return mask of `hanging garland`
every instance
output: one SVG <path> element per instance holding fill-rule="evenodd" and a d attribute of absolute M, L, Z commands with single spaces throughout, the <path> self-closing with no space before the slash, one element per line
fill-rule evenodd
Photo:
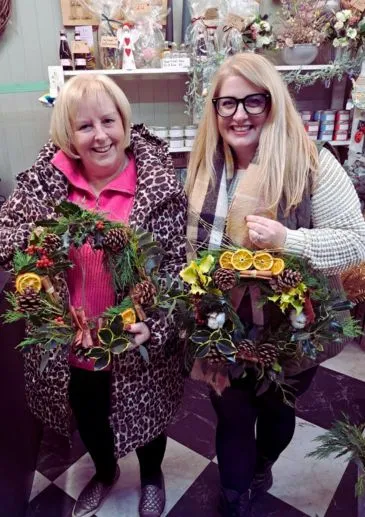
<path fill-rule="evenodd" d="M 11 0 L 0 0 L 0 35 L 3 33 L 8 22 L 10 17 L 11 7 Z"/>
<path fill-rule="evenodd" d="M 109 221 L 99 213 L 84 210 L 72 203 L 63 202 L 55 208 L 58 219 L 39 221 L 29 240 L 29 246 L 23 251 L 17 250 L 14 255 L 13 268 L 15 275 L 15 292 L 6 294 L 11 307 L 4 315 L 4 321 L 8 323 L 25 319 L 28 328 L 27 337 L 17 346 L 22 350 L 34 346 L 40 346 L 42 354 L 41 370 L 46 366 L 51 351 L 56 352 L 66 348 L 78 356 L 95 359 L 95 369 L 102 369 L 108 366 L 112 357 L 136 348 L 132 335 L 126 331 L 126 325 L 144 320 L 157 309 L 170 315 L 176 303 L 175 282 L 169 277 L 164 277 L 163 287 L 157 274 L 164 252 L 154 240 L 152 234 L 141 230 L 135 231 L 123 224 Z M 118 304 L 107 309 L 100 318 L 88 319 L 83 308 L 71 306 L 64 276 L 68 269 L 74 267 L 68 256 L 71 248 L 78 248 L 87 242 L 95 250 L 102 250 L 104 254 L 104 267 L 111 275 Z M 143 358 L 148 362 L 148 350 L 142 345 L 138 348 Z M 178 281 L 179 291 L 183 290 L 182 281 Z M 170 301 L 171 295 L 175 296 L 174 300 Z"/>
<path fill-rule="evenodd" d="M 196 120 L 200 120 L 205 104 L 205 99 L 213 77 L 219 67 L 227 57 L 225 53 L 221 52 L 220 51 L 203 61 L 193 57 L 191 70 L 187 84 L 187 91 L 184 100 L 186 104 L 186 109 L 185 113 L 191 116 Z M 300 66 L 295 70 L 282 73 L 283 80 L 289 85 L 293 85 L 297 92 L 303 87 L 310 86 L 319 81 L 327 83 L 335 79 L 341 80 L 344 75 L 351 77 L 357 76 L 359 74 L 363 57 L 360 55 L 354 59 L 346 55 L 317 70 L 304 70 Z"/>

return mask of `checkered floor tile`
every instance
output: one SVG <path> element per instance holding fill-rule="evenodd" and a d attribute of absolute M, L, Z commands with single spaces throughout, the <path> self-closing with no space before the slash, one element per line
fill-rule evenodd
<path fill-rule="evenodd" d="M 357 473 L 355 466 L 344 459 L 315 460 L 307 457 L 307 453 L 314 448 L 313 439 L 330 427 L 332 422 L 344 412 L 355 422 L 363 421 L 365 413 L 365 353 L 356 345 L 351 344 L 337 357 L 328 361 L 321 366 L 310 388 L 301 398 L 298 406 L 296 431 L 291 443 L 274 466 L 274 486 L 255 506 L 255 517 L 344 517 L 358 517 L 354 488 Z M 219 478 L 214 446 L 215 417 L 205 387 L 200 384 L 188 381 L 183 406 L 168 431 L 169 438 L 163 466 L 166 482 L 167 501 L 164 516 L 173 517 L 218 517 L 217 505 L 219 490 Z M 26 517 L 71 517 L 73 504 L 79 493 L 93 473 L 92 462 L 76 434 L 72 449 L 60 438 L 52 433 L 47 433 L 42 445 Z M 131 453 L 120 461 L 121 476 L 105 503 L 94 517 L 138 517 L 139 482 L 138 465 L 135 454 Z"/>

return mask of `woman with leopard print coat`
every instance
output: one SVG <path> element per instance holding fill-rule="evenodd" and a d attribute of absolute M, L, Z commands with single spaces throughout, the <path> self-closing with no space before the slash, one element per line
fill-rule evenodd
<path fill-rule="evenodd" d="M 176 179 L 166 143 L 151 135 L 143 125 L 130 127 L 130 106 L 124 94 L 112 80 L 103 75 L 76 76 L 66 83 L 59 96 L 52 115 L 51 132 L 52 141 L 43 147 L 34 165 L 17 176 L 17 188 L 2 207 L 0 213 L 0 265 L 9 269 L 14 249 L 26 247 L 28 238 L 36 220 L 54 217 L 54 206 L 67 199 L 86 208 L 107 212 L 111 220 L 127 221 L 133 227 L 152 232 L 165 251 L 160 273 L 176 276 L 185 262 L 185 238 L 186 200 L 182 185 Z M 116 459 L 135 449 L 140 463 L 142 491 L 139 512 L 142 517 L 157 517 L 161 515 L 165 502 L 164 482 L 161 467 L 166 445 L 165 429 L 178 408 L 183 392 L 183 368 L 182 351 L 177 350 L 178 335 L 173 319 L 157 314 L 145 321 L 129 326 L 137 344 L 146 343 L 150 359 L 147 365 L 136 350 L 114 357 L 110 371 L 93 371 L 93 364 L 87 364 L 71 354 L 58 354 L 50 359 L 45 370 L 40 374 L 40 350 L 34 347 L 25 353 L 25 372 L 27 399 L 32 412 L 46 424 L 61 433 L 70 436 L 71 415 L 75 417 L 81 437 L 95 464 L 96 473 L 80 494 L 73 512 L 74 517 L 94 515 L 120 474 Z M 102 267 L 102 251 L 90 251 L 90 244 L 69 252 L 74 265 L 67 279 L 72 305 L 79 307 L 82 293 L 83 307 L 88 317 L 97 317 L 113 302 L 114 292 L 108 275 Z"/>

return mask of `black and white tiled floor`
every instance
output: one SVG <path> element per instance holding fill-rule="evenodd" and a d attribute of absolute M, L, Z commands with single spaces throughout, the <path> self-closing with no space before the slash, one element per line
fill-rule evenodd
<path fill-rule="evenodd" d="M 293 440 L 274 467 L 274 484 L 271 490 L 255 507 L 255 517 L 357 517 L 356 502 L 354 495 L 354 486 L 356 479 L 356 467 L 343 459 L 316 460 L 305 457 L 315 447 L 314 438 L 328 429 L 333 421 L 345 413 L 356 423 L 365 420 L 365 353 L 356 345 L 351 344 L 338 356 L 322 364 L 310 390 L 300 399 L 296 430 Z M 214 443 L 215 417 L 203 385 L 188 381 L 184 403 L 174 422 L 170 425 L 168 445 L 163 467 L 166 481 L 167 501 L 164 517 L 219 517 L 216 508 L 219 490 L 218 470 L 215 458 Z M 92 462 L 76 434 L 72 449 L 57 436 L 48 433 L 43 442 L 33 486 L 27 517 L 70 517 L 75 499 L 93 473 Z M 94 517 L 138 517 L 139 481 L 137 457 L 132 453 L 120 461 L 121 477 L 103 506 Z"/>

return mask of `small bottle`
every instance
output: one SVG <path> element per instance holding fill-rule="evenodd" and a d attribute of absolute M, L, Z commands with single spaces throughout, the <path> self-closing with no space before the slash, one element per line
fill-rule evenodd
<path fill-rule="evenodd" d="M 61 65 L 64 71 L 68 71 L 73 70 L 72 57 L 71 51 L 68 43 L 65 30 L 61 30 L 60 33 L 60 37 L 59 56 Z"/>
<path fill-rule="evenodd" d="M 168 41 L 164 41 L 164 47 L 162 51 L 162 58 L 168 57 L 171 53 L 171 51 L 169 47 L 169 43 Z"/>
<path fill-rule="evenodd" d="M 80 53 L 74 53 L 74 64 L 75 70 L 85 70 L 86 68 L 86 54 Z M 80 33 L 76 31 L 75 32 L 75 36 L 74 38 L 75 42 L 80 41 L 81 41 Z"/>

